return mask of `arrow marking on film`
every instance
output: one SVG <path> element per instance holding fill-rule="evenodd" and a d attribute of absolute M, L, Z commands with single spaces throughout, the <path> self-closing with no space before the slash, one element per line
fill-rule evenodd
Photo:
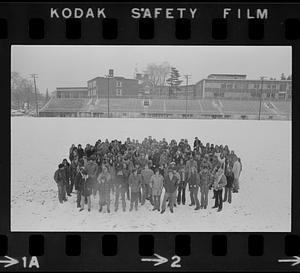
<path fill-rule="evenodd" d="M 159 255 L 154 253 L 154 255 L 158 258 L 142 258 L 141 261 L 144 261 L 155 262 L 154 266 L 157 266 L 164 263 L 168 262 L 168 259 Z"/>
<path fill-rule="evenodd" d="M 8 256 L 3 256 L 7 259 L 9 260 L 0 260 L 0 263 L 7 264 L 3 266 L 6 267 L 4 268 L 9 267 L 13 265 L 17 264 L 20 262 L 16 259 L 12 258 Z"/>
<path fill-rule="evenodd" d="M 290 265 L 293 266 L 294 266 L 299 264 L 300 262 L 300 257 L 296 256 L 292 256 L 295 258 L 293 259 L 279 259 L 278 262 L 279 262 L 294 263 Z"/>

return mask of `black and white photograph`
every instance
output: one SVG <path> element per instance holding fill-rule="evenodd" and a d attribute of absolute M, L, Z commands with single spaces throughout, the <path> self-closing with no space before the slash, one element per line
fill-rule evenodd
<path fill-rule="evenodd" d="M 126 46 L 12 45 L 11 50 L 11 231 L 138 232 L 291 232 L 292 88 L 292 46 Z"/>

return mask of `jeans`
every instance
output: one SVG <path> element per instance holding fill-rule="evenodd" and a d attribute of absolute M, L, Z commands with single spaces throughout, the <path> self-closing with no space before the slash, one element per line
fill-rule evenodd
<path fill-rule="evenodd" d="M 72 177 L 69 182 L 67 184 L 67 194 L 71 194 L 73 190 L 74 184 L 74 180 Z"/>
<path fill-rule="evenodd" d="M 217 208 L 222 209 L 223 201 L 222 197 L 223 189 L 219 190 L 214 190 L 215 194 L 215 207 L 219 207 Z"/>
<path fill-rule="evenodd" d="M 193 198 L 194 204 L 196 204 L 196 208 L 199 208 L 200 206 L 199 200 L 198 197 L 198 192 L 199 188 L 198 186 L 196 187 L 191 187 L 190 189 L 190 193 Z"/>
<path fill-rule="evenodd" d="M 232 199 L 232 187 L 225 187 L 225 190 L 223 202 L 226 202 L 227 200 L 227 196 L 228 198 L 228 202 L 231 203 Z"/>
<path fill-rule="evenodd" d="M 154 195 L 153 197 L 153 201 L 154 205 L 153 203 L 154 208 L 158 210 L 159 212 L 160 208 L 160 205 L 161 195 Z"/>
<path fill-rule="evenodd" d="M 64 184 L 61 183 L 57 184 L 58 188 L 58 198 L 60 203 L 64 203 L 62 202 L 67 200 L 66 197 L 66 185 Z"/>
<path fill-rule="evenodd" d="M 85 200 L 85 196 L 83 195 L 81 195 L 81 209 L 84 209 Z M 89 211 L 91 208 L 91 196 L 90 195 L 86 197 L 88 202 L 87 201 Z"/>
<path fill-rule="evenodd" d="M 173 207 L 176 200 L 176 191 L 172 193 L 169 193 L 165 192 L 162 204 L 162 208 L 161 208 L 163 212 L 166 208 L 166 203 L 167 199 L 169 200 L 170 210 L 173 210 Z"/>
<path fill-rule="evenodd" d="M 99 206 L 100 208 L 105 205 L 107 205 L 107 210 L 110 210 L 110 192 L 105 189 L 99 189 Z"/>
<path fill-rule="evenodd" d="M 139 195 L 140 191 L 138 192 L 131 192 L 130 208 L 130 212 L 133 208 L 133 205 L 135 205 L 135 207 L 136 211 L 138 207 L 138 203 Z"/>
<path fill-rule="evenodd" d="M 115 209 L 117 212 L 119 204 L 119 198 L 121 194 L 122 207 L 125 212 L 126 207 L 125 196 L 127 189 L 125 187 L 118 185 L 116 187 L 115 204 Z"/>
<path fill-rule="evenodd" d="M 208 188 L 206 189 L 201 190 L 201 207 L 205 208 L 206 210 L 208 203 L 208 190 L 209 192 Z"/>
<path fill-rule="evenodd" d="M 151 204 L 153 204 L 152 195 L 152 193 L 151 188 L 149 184 L 146 184 L 142 186 L 142 195 L 141 202 L 142 206 L 144 204 L 146 199 L 149 199 Z"/>
<path fill-rule="evenodd" d="M 77 207 L 80 207 L 81 201 L 81 191 L 77 190 Z"/>
<path fill-rule="evenodd" d="M 239 190 L 239 178 L 234 178 L 233 185 L 233 189 L 237 191 Z"/>
<path fill-rule="evenodd" d="M 184 181 L 181 181 L 181 182 L 178 188 L 177 203 L 180 204 L 182 200 L 182 204 L 184 205 L 186 201 L 185 193 L 186 187 L 183 185 Z"/>

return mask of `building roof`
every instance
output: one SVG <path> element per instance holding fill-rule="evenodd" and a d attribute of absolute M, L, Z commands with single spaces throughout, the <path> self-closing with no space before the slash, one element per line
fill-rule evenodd
<path fill-rule="evenodd" d="M 88 91 L 88 88 L 86 87 L 58 87 L 57 86 L 56 91 Z"/>
<path fill-rule="evenodd" d="M 125 80 L 138 81 L 137 79 L 131 79 L 120 76 L 114 76 L 113 79 L 121 79 Z M 93 78 L 87 81 L 88 82 L 98 79 L 103 78 L 101 79 L 105 79 L 108 77 L 99 76 L 94 78 Z"/>

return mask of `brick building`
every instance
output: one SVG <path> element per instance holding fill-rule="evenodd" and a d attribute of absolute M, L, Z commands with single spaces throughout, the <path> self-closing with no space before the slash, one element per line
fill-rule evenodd
<path fill-rule="evenodd" d="M 282 99 L 284 100 L 291 99 L 292 93 L 292 80 L 272 80 L 266 79 L 262 80 L 258 79 L 251 80 L 246 78 L 246 75 L 224 74 L 210 74 L 207 78 L 201 80 L 195 84 L 195 89 L 196 97 L 201 98 L 217 98 L 240 99 L 256 99 L 260 97 L 262 91 L 262 99 Z"/>
<path fill-rule="evenodd" d="M 137 97 L 139 90 L 139 85 L 137 79 L 127 79 L 123 77 L 114 77 L 110 78 L 102 77 L 97 77 L 92 79 L 87 82 L 88 88 L 88 98 L 107 98 L 109 90 L 109 97 L 116 98 Z"/>

